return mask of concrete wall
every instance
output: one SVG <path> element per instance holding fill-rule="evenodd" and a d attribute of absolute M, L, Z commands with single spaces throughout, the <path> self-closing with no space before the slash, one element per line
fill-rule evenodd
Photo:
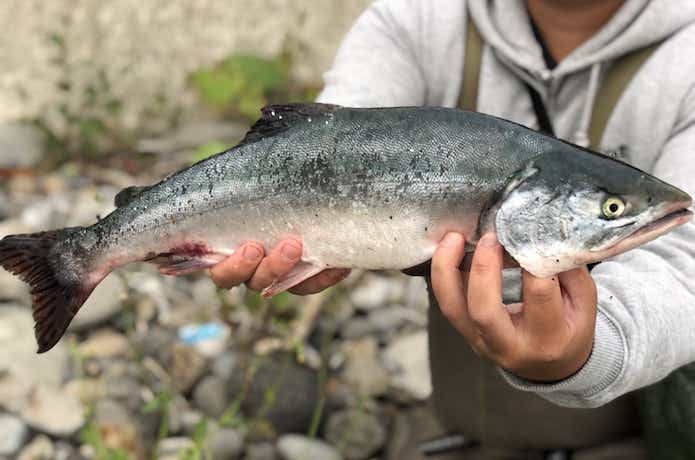
<path fill-rule="evenodd" d="M 186 78 L 192 71 L 211 64 L 232 53 L 240 51 L 272 56 L 288 47 L 296 63 L 293 72 L 300 80 L 318 82 L 330 63 L 341 38 L 370 0 L 24 0 L 4 0 L 0 13 L 0 122 L 35 117 L 39 114 L 55 129 L 69 129 L 60 110 L 62 106 L 79 113 L 92 86 L 103 92 L 106 81 L 109 94 L 122 101 L 123 109 L 116 122 L 127 130 L 139 127 L 155 128 L 179 109 L 185 110 L 195 104 L 195 99 L 186 87 Z"/>

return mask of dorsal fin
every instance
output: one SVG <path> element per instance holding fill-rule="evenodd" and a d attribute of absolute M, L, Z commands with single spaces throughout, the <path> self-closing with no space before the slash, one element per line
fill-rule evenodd
<path fill-rule="evenodd" d="M 127 187 L 117 193 L 114 199 L 114 205 L 118 208 L 123 207 L 128 205 L 132 200 L 143 192 L 153 187 L 151 186 L 130 186 L 132 187 Z"/>
<path fill-rule="evenodd" d="M 292 104 L 274 105 L 270 105 L 266 106 L 261 109 L 262 115 L 260 119 L 252 126 L 240 144 L 252 143 L 264 138 L 271 137 L 286 130 L 291 126 L 304 122 L 312 122 L 332 113 L 341 108 L 341 106 L 328 104 L 314 103 L 290 103 Z"/>

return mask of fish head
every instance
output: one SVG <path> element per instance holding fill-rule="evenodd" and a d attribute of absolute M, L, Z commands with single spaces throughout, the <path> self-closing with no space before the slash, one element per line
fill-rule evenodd
<path fill-rule="evenodd" d="M 504 193 L 495 216 L 495 225 L 499 241 L 521 266 L 536 276 L 545 277 L 617 255 L 654 239 L 691 220 L 692 212 L 686 209 L 692 205 L 692 198 L 682 190 L 623 162 L 567 144 L 565 151 L 548 153 L 537 158 L 511 180 Z"/>

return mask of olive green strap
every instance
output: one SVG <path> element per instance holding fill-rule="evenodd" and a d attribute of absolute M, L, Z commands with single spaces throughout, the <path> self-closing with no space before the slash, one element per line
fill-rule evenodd
<path fill-rule="evenodd" d="M 620 58 L 610 67 L 605 76 L 598 92 L 594 100 L 588 134 L 591 149 L 598 151 L 606 127 L 610 117 L 622 94 L 634 76 L 640 68 L 658 47 L 660 42 L 630 53 Z"/>
<path fill-rule="evenodd" d="M 477 107 L 478 88 L 482 56 L 483 42 L 479 32 L 468 13 L 465 49 L 462 87 L 459 102 L 459 107 L 468 110 L 475 111 Z"/>

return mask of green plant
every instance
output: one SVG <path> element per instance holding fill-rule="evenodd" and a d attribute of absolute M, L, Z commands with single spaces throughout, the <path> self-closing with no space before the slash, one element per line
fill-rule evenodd
<path fill-rule="evenodd" d="M 232 55 L 213 67 L 199 70 L 193 74 L 191 79 L 203 102 L 213 108 L 229 115 L 240 116 L 250 121 L 256 120 L 262 107 L 269 103 L 282 103 L 290 101 L 311 101 L 315 99 L 318 92 L 317 88 L 301 85 L 291 79 L 290 73 L 291 63 L 287 53 L 270 59 L 249 55 Z"/>
<path fill-rule="evenodd" d="M 143 414 L 147 414 L 157 412 L 161 413 L 161 420 L 160 420 L 156 443 L 153 450 L 153 457 L 156 458 L 161 440 L 167 437 L 169 430 L 171 407 L 174 397 L 174 392 L 168 389 L 159 393 L 142 408 Z"/>
<path fill-rule="evenodd" d="M 288 84 L 289 78 L 289 66 L 287 60 L 282 58 L 270 59 L 246 55 L 232 55 L 213 68 L 199 70 L 193 74 L 192 79 L 204 102 L 215 108 L 223 110 L 234 110 L 249 120 L 257 119 L 259 109 L 267 103 L 270 93 L 279 90 Z"/>
<path fill-rule="evenodd" d="M 194 445 L 182 451 L 179 456 L 180 460 L 207 460 L 212 459 L 212 455 L 206 445 L 206 441 L 208 434 L 208 420 L 204 419 L 197 423 L 192 438 L 193 444 Z"/>

